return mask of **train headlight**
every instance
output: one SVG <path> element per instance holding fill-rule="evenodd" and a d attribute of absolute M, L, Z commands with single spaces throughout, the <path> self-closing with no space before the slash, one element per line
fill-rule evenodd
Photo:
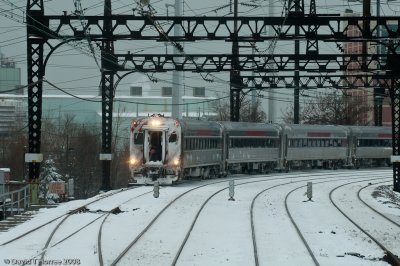
<path fill-rule="evenodd" d="M 135 158 L 131 158 L 129 162 L 131 166 L 132 165 L 133 165 L 137 163 L 137 160 Z"/>
<path fill-rule="evenodd" d="M 154 126 L 160 126 L 161 125 L 161 121 L 157 119 L 153 119 L 152 121 L 151 119 L 151 125 Z"/>
<path fill-rule="evenodd" d="M 174 167 L 175 166 L 179 166 L 180 162 L 180 160 L 179 159 L 175 159 L 173 162 Z"/>

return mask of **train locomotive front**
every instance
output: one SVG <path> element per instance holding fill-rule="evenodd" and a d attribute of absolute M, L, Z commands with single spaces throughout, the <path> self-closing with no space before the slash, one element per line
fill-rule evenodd
<path fill-rule="evenodd" d="M 178 120 L 162 117 L 164 116 L 154 115 L 153 116 L 133 121 L 131 125 L 130 144 L 130 158 L 131 184 L 153 184 L 156 180 L 161 184 L 171 184 L 179 179 L 180 174 L 181 156 L 181 127 Z"/>

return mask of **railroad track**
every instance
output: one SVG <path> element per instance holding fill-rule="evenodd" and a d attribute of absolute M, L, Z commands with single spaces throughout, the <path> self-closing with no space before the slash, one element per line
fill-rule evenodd
<path fill-rule="evenodd" d="M 306 248 L 313 261 L 316 266 L 320 266 L 320 263 L 315 256 L 314 253 L 305 237 L 301 230 L 299 225 L 296 222 L 289 208 L 288 199 L 294 192 L 302 188 L 303 188 L 307 187 L 303 185 L 293 189 L 289 192 L 287 194 L 285 197 L 285 209 L 288 216 L 298 235 L 301 240 Z M 357 179 L 361 179 L 363 180 L 359 180 L 349 183 L 363 182 L 367 180 L 368 181 L 375 180 L 375 178 L 371 178 L 367 179 L 364 177 L 354 177 L 350 179 L 352 180 Z M 316 185 L 330 182 L 341 181 L 341 179 L 336 179 L 338 180 L 328 180 L 319 182 L 315 182 L 312 184 Z M 349 180 L 349 177 L 344 179 Z"/>
<path fill-rule="evenodd" d="M 101 240 L 101 236 L 103 225 L 107 218 L 112 214 L 117 214 L 120 210 L 120 206 L 132 200 L 147 194 L 152 193 L 152 190 L 131 197 L 109 211 L 100 214 L 100 216 L 94 219 L 88 223 L 69 234 L 65 237 L 51 246 L 49 246 L 55 234 L 64 222 L 73 215 L 82 211 L 84 212 L 90 204 L 97 203 L 99 201 L 94 201 L 89 204 L 79 208 L 78 209 L 68 213 L 57 225 L 53 230 L 46 242 L 45 246 L 40 253 L 41 259 L 40 257 L 39 265 L 42 265 L 42 262 L 45 261 L 45 256 L 48 250 L 58 245 L 73 236 L 102 218 L 103 218 L 97 234 L 98 252 L 99 264 L 101 265 L 102 261 Z M 140 187 L 132 187 L 128 189 L 132 190 Z M 126 189 L 122 192 L 128 191 Z M 102 200 L 106 198 L 101 198 Z"/>
<path fill-rule="evenodd" d="M 358 190 L 357 195 L 358 198 L 364 205 L 375 213 L 377 214 L 387 221 L 388 221 L 394 225 L 400 228 L 400 223 L 397 222 L 383 214 L 374 208 L 364 200 L 362 199 L 360 193 L 362 193 L 360 192 L 371 185 L 369 184 L 363 187 Z M 386 181 L 384 182 L 374 183 L 376 184 L 387 183 Z"/>
<path fill-rule="evenodd" d="M 13 243 L 26 237 L 33 233 L 46 228 L 49 225 L 57 221 L 59 221 L 52 230 L 43 248 L 36 254 L 30 258 L 31 259 L 37 259 L 40 255 L 40 259 L 38 259 L 38 265 L 42 265 L 46 255 L 47 251 L 52 248 L 57 246 L 73 236 L 77 234 L 103 217 L 103 222 L 111 213 L 115 213 L 119 207 L 116 207 L 107 212 L 98 212 L 99 216 L 89 221 L 50 246 L 50 244 L 55 234 L 59 229 L 71 216 L 88 211 L 88 207 L 103 200 L 108 200 L 109 198 L 121 193 L 123 193 L 140 187 L 132 187 L 130 188 L 122 189 L 117 191 L 105 194 L 99 196 L 95 199 L 83 205 L 53 219 L 48 222 L 34 228 L 28 231 L 1 244 L 1 246 L 5 246 L 11 243 Z M 138 196 L 136 196 L 124 201 L 125 202 L 129 201 Z M 142 194 L 150 193 L 153 191 L 149 191 Z M 28 258 L 27 263 L 30 263 Z"/>
<path fill-rule="evenodd" d="M 335 182 L 340 181 L 344 179 L 349 180 L 347 173 L 342 175 L 335 175 L 335 178 L 333 180 L 331 177 L 321 178 L 322 177 L 305 179 L 300 181 L 290 182 L 278 184 L 271 187 L 266 188 L 260 191 L 253 199 L 251 204 L 250 213 L 251 227 L 255 261 L 255 265 L 259 265 L 260 260 L 258 254 L 258 250 L 256 236 L 256 229 L 254 219 L 254 206 L 257 199 L 263 194 L 271 190 L 278 188 L 278 187 L 290 185 L 301 182 L 305 182 L 326 179 L 325 181 L 317 182 L 315 184 L 330 182 Z M 289 210 L 287 201 L 289 196 L 295 191 L 306 186 L 302 185 L 291 190 L 285 197 L 285 209 L 287 214 L 289 218 L 304 246 L 307 250 L 312 260 L 315 265 L 320 265 L 310 247 L 308 243 L 305 239 L 298 226 L 295 222 Z M 360 176 L 355 178 L 361 178 Z"/>
<path fill-rule="evenodd" d="M 355 226 L 362 232 L 366 235 L 379 246 L 386 255 L 385 256 L 385 260 L 392 265 L 399 266 L 400 266 L 400 259 L 394 254 L 379 240 L 374 236 L 366 229 L 356 221 L 350 217 L 350 215 L 346 213 L 343 209 L 338 206 L 333 199 L 333 193 L 338 190 L 338 189 L 351 184 L 355 183 L 357 182 L 352 182 L 350 183 L 344 184 L 337 187 L 332 190 L 331 191 L 329 195 L 330 200 L 337 210 L 342 213 L 343 217 L 344 216 Z M 357 191 L 357 196 L 360 201 L 371 210 L 374 214 L 378 214 L 379 217 L 382 218 L 382 221 L 386 221 L 391 223 L 391 224 L 396 226 L 399 228 L 398 224 L 387 217 L 378 212 L 367 204 L 361 199 L 359 195 L 361 189 Z"/>
<path fill-rule="evenodd" d="M 32 229 L 20 235 L 0 244 L 0 246 L 4 246 L 14 242 L 29 235 L 46 226 L 66 216 L 68 216 L 72 213 L 78 213 L 78 212 L 83 210 L 88 206 L 99 201 L 115 195 L 116 194 L 132 189 L 136 188 L 134 187 L 130 188 L 128 188 L 119 190 L 111 193 L 107 193 L 99 196 L 99 197 L 92 201 L 87 203 L 86 204 L 74 209 L 69 211 L 66 213 L 62 215 L 57 216 L 57 217 L 52 219 L 49 221 L 38 226 L 36 226 Z"/>
<path fill-rule="evenodd" d="M 117 265 L 130 253 L 133 248 L 139 241 L 149 230 L 154 224 L 158 220 L 159 220 L 162 214 L 182 197 L 193 191 L 209 185 L 213 185 L 217 183 L 226 182 L 226 180 L 223 181 L 215 182 L 193 188 L 180 195 L 174 199 L 161 210 L 153 219 L 136 237 L 117 257 L 110 265 Z M 181 254 L 188 240 L 196 222 L 202 211 L 207 203 L 215 196 L 228 188 L 229 187 L 222 187 L 222 188 L 214 192 L 209 196 L 205 199 L 195 214 L 192 222 L 183 239 L 183 240 L 176 253 L 171 264 L 171 265 L 175 265 L 178 261 Z M 288 184 L 294 181 L 293 179 L 309 177 L 310 173 L 306 173 L 302 175 L 292 176 L 286 176 L 274 178 L 270 178 L 268 175 L 268 179 L 250 181 L 246 180 L 245 182 L 235 185 L 239 186 L 252 183 L 261 182 L 284 180 L 290 179 L 291 180 Z M 312 175 L 319 176 L 314 179 L 321 179 L 320 174 L 316 173 Z M 306 179 L 299 182 L 303 182 L 311 179 Z M 331 176 L 335 176 L 338 174 L 331 174 Z M 330 176 L 325 178 L 331 178 Z M 262 177 L 257 177 L 259 179 Z"/>
<path fill-rule="evenodd" d="M 47 251 L 63 242 L 82 231 L 84 229 L 98 221 L 101 222 L 98 231 L 97 237 L 98 257 L 99 265 L 116 265 L 129 256 L 130 253 L 141 250 L 135 246 L 151 232 L 155 224 L 163 215 L 167 215 L 166 211 L 170 211 L 179 207 L 177 203 L 179 199 L 184 200 L 185 195 L 195 196 L 192 192 L 202 188 L 209 193 L 192 206 L 197 208 L 194 214 L 188 217 L 195 217 L 186 222 L 188 230 L 182 236 L 182 242 L 174 244 L 180 248 L 171 249 L 171 256 L 167 256 L 171 258 L 171 265 L 175 265 L 180 262 L 181 255 L 186 246 L 194 228 L 197 227 L 197 223 L 198 219 L 211 199 L 220 194 L 228 188 L 225 183 L 233 178 L 223 180 L 211 181 L 201 185 L 189 189 L 178 195 L 173 199 L 168 201 L 164 207 L 159 212 L 154 214 L 153 218 L 147 226 L 137 234 L 134 240 L 129 243 L 120 255 L 110 263 L 110 254 L 106 256 L 108 260 L 104 259 L 102 244 L 110 240 L 103 237 L 103 226 L 113 211 L 117 211 L 120 206 L 127 203 L 135 198 L 151 193 L 152 191 L 147 192 L 128 199 L 123 202 L 109 212 L 100 214 L 94 219 L 57 242 L 51 245 L 54 232 L 50 236 L 45 247 L 40 254 L 44 258 Z M 341 177 L 336 173 L 329 173 L 325 172 L 323 178 L 320 177 L 320 173 L 308 173 L 298 174 L 295 176 L 291 175 L 273 176 L 268 175 L 246 178 L 234 178 L 238 182 L 235 186 L 243 186 L 253 184 L 263 184 L 266 182 L 284 182 L 265 188 L 254 197 L 250 208 L 252 237 L 255 265 L 259 265 L 256 236 L 253 215 L 254 203 L 259 195 L 267 191 L 278 187 L 292 184 L 302 182 L 326 179 L 320 183 L 336 181 Z M 75 210 L 76 212 L 83 211 L 82 207 Z M 56 231 L 62 226 L 60 225 L 53 229 Z M 285 200 L 285 205 L 290 194 L 288 194 Z M 348 176 L 347 172 L 341 174 Z M 219 183 L 220 187 L 214 187 Z M 295 189 L 299 189 L 305 186 L 301 186 Z M 211 190 L 209 186 L 214 186 Z M 319 265 L 317 260 L 315 265 Z M 167 193 L 168 187 L 165 189 Z M 188 204 L 187 200 L 184 204 Z M 22 238 L 19 235 L 18 239 Z M 67 219 L 65 216 L 63 220 Z"/>

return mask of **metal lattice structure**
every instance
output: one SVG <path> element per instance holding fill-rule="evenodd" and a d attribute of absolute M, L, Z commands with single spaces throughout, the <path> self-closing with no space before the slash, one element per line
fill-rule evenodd
<path fill-rule="evenodd" d="M 41 142 L 41 127 L 42 105 L 42 93 L 43 85 L 42 81 L 44 74 L 44 45 L 46 38 L 42 36 L 40 31 L 35 28 L 29 28 L 27 35 L 27 71 L 29 88 L 28 86 L 28 128 L 29 132 L 28 139 L 28 150 L 30 154 L 40 154 Z M 27 25 L 36 25 L 37 21 L 32 18 L 34 17 L 44 17 L 44 11 L 43 0 L 30 0 L 27 5 Z M 31 192 L 30 195 L 33 201 L 38 200 L 35 198 L 39 184 L 40 166 L 40 162 L 29 162 L 29 180 Z"/>
<path fill-rule="evenodd" d="M 28 0 L 26 13 L 27 31 L 29 130 L 29 153 L 40 154 L 41 125 L 42 81 L 45 71 L 45 63 L 54 50 L 64 43 L 84 39 L 97 43 L 101 50 L 102 112 L 102 131 L 103 189 L 110 189 L 110 168 L 113 100 L 115 91 L 114 77 L 120 72 L 162 72 L 174 70 L 210 73 L 226 71 L 231 73 L 231 111 L 233 120 L 239 120 L 240 97 L 243 91 L 252 89 L 328 87 L 343 89 L 359 87 L 372 87 L 379 83 L 390 88 L 393 112 L 393 123 L 394 155 L 399 155 L 400 147 L 399 135 L 400 129 L 400 95 L 397 81 L 399 75 L 392 71 L 397 65 L 383 64 L 386 58 L 389 62 L 394 56 L 398 43 L 391 45 L 391 54 L 368 55 L 364 54 L 352 55 L 340 54 L 321 54 L 318 48 L 318 42 L 361 42 L 382 43 L 389 39 L 397 39 L 400 35 L 400 18 L 395 16 L 387 17 L 343 17 L 336 15 L 320 15 L 316 13 L 315 0 L 311 1 L 310 14 L 304 14 L 304 0 L 293 0 L 288 2 L 287 17 L 186 17 L 154 16 L 148 11 L 141 16 L 127 15 L 112 15 L 111 0 L 105 0 L 105 12 L 103 16 L 55 15 L 44 15 L 43 0 Z M 232 54 L 201 54 L 189 55 L 180 49 L 182 55 L 148 54 L 114 54 L 114 42 L 120 40 L 132 40 L 136 42 L 146 40 L 170 42 L 176 45 L 182 41 L 214 40 L 233 43 Z M 286 55 L 272 54 L 240 54 L 235 43 L 242 42 L 256 43 L 276 39 L 282 41 L 291 42 L 307 40 L 307 50 L 305 54 L 298 52 Z M 37 182 L 40 166 L 39 162 L 29 162 L 29 178 L 32 183 Z M 394 182 L 396 191 L 400 191 L 400 165 L 394 162 Z M 173 30 L 176 25 L 182 29 L 182 36 L 173 36 Z M 348 32 L 351 26 L 359 31 L 358 36 L 350 36 Z M 48 40 L 60 40 L 61 44 L 54 47 L 49 44 Z M 360 74 L 346 72 L 352 67 L 361 69 Z M 82 30 L 72 27 L 77 23 L 85 26 Z M 267 27 L 272 28 L 272 33 L 264 34 Z M 247 75 L 253 70 L 258 76 Z M 376 65 L 379 65 L 381 72 L 376 72 Z M 388 82 L 388 70 L 392 75 Z M 378 24 L 381 32 L 386 34 L 378 34 Z M 43 54 L 46 49 L 50 51 L 47 55 Z M 292 75 L 293 71 L 297 72 L 299 76 Z M 249 86 L 254 80 L 255 86 Z M 189 58 L 196 58 L 195 62 Z"/>

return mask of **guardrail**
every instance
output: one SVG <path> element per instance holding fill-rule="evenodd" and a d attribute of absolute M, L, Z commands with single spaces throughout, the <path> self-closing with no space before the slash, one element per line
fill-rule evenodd
<path fill-rule="evenodd" d="M 6 193 L 0 195 L 0 211 L 1 213 L 0 218 L 5 219 L 9 216 L 13 216 L 13 215 L 22 213 L 23 212 L 28 209 L 29 205 L 29 185 L 26 186 L 18 190 Z"/>

